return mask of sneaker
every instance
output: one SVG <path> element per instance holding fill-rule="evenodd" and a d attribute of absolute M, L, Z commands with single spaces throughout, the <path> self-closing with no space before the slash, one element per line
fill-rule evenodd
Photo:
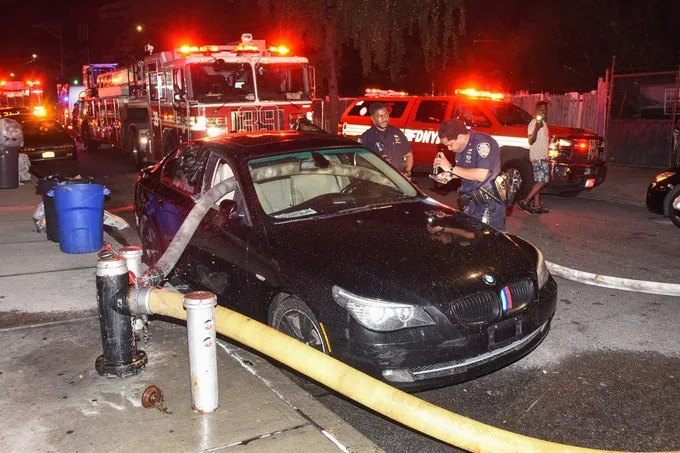
<path fill-rule="evenodd" d="M 529 206 L 523 201 L 519 201 L 517 204 L 517 205 L 521 210 L 530 215 L 533 215 L 532 208 Z"/>
<path fill-rule="evenodd" d="M 550 212 L 549 210 L 544 208 L 542 206 L 540 207 L 534 207 L 531 209 L 533 214 L 546 214 Z"/>

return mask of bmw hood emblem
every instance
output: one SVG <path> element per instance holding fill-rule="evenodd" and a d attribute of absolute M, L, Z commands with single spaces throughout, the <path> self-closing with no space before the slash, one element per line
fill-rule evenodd
<path fill-rule="evenodd" d="M 496 281 L 495 277 L 492 277 L 494 276 L 488 274 L 484 274 L 482 278 L 485 284 L 486 283 L 488 285 L 494 285 Z"/>

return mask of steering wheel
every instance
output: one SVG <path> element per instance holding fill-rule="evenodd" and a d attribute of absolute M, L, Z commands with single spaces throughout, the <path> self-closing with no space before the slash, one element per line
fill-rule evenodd
<path fill-rule="evenodd" d="M 347 195 L 352 194 L 366 187 L 368 182 L 362 179 L 356 179 L 343 188 L 340 192 L 341 195 Z"/>

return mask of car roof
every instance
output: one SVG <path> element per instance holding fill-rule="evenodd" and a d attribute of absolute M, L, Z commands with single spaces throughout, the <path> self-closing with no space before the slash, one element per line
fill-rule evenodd
<path fill-rule="evenodd" d="M 354 140 L 328 134 L 309 132 L 287 131 L 273 131 L 271 132 L 247 132 L 228 134 L 211 138 L 205 138 L 198 141 L 206 144 L 210 144 L 220 149 L 227 150 L 236 156 L 250 158 L 304 150 L 307 149 L 361 147 L 361 145 Z"/>

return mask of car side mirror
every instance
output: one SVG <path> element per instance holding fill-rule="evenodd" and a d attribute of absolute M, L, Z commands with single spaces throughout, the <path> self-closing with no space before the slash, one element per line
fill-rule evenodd
<path fill-rule="evenodd" d="M 229 219 L 236 215 L 238 207 L 236 201 L 227 199 L 224 199 L 219 205 L 219 210 L 225 217 Z"/>

